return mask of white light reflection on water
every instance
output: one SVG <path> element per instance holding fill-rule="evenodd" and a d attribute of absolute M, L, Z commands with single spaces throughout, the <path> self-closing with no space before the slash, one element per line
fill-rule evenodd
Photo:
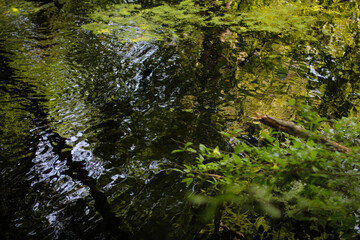
<path fill-rule="evenodd" d="M 87 163 L 85 165 L 85 170 L 89 171 L 88 172 L 88 176 L 93 177 L 91 178 L 97 179 L 101 176 L 104 170 L 103 162 L 99 159 L 95 158 L 93 154 L 90 150 L 86 150 L 91 146 L 85 141 L 87 140 L 83 140 L 79 142 L 73 147 L 73 148 L 71 152 L 73 160 L 74 161 L 83 162 Z M 75 137 L 72 138 L 75 139 Z"/>
<path fill-rule="evenodd" d="M 33 161 L 33 166 L 27 174 L 27 179 L 31 181 L 31 193 L 28 198 L 33 199 L 32 210 L 35 214 L 44 216 L 55 233 L 64 231 L 66 226 L 63 225 L 63 216 L 66 215 L 67 208 L 78 200 L 85 199 L 89 196 L 89 188 L 80 181 L 72 178 L 65 172 L 70 169 L 68 159 L 61 156 L 63 149 L 62 141 L 70 146 L 76 143 L 71 150 L 71 157 L 70 161 L 75 162 L 80 162 L 84 163 L 84 170 L 88 171 L 88 176 L 95 178 L 99 178 L 104 170 L 101 162 L 95 158 L 93 154 L 89 149 L 89 145 L 86 140 L 79 141 L 79 138 L 83 137 L 83 133 L 79 132 L 74 136 L 69 137 L 66 141 L 55 133 L 43 131 L 34 156 Z M 88 211 L 82 214 L 89 215 L 89 208 Z M 56 148 L 61 148 L 61 152 Z M 47 194 L 43 194 L 45 190 Z"/>
<path fill-rule="evenodd" d="M 113 180 L 103 187 L 103 188 L 105 191 L 109 190 L 117 184 L 117 180 L 122 180 L 127 178 L 127 175 L 125 173 L 122 173 L 118 174 L 111 176 L 111 180 Z"/>

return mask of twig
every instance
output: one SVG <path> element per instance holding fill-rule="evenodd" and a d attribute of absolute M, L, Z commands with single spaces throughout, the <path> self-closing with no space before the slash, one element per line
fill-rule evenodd
<path fill-rule="evenodd" d="M 224 177 L 223 176 L 216 174 L 207 173 L 203 173 L 192 170 L 190 170 L 190 172 L 198 175 L 204 175 L 202 176 L 212 177 L 216 179 L 220 179 Z"/>

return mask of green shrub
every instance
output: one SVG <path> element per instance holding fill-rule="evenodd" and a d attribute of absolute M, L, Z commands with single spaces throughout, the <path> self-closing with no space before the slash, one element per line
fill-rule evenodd
<path fill-rule="evenodd" d="M 337 121 L 321 123 L 323 119 L 305 109 L 301 122 L 313 131 L 311 137 L 304 140 L 289 135 L 280 142 L 276 137 L 275 131 L 263 130 L 261 134 L 264 144 L 257 146 L 247 144 L 240 138 L 235 138 L 228 134 L 222 133 L 231 139 L 232 151 L 221 151 L 218 147 L 210 148 L 200 144 L 197 148 L 188 143 L 184 148 L 173 152 L 184 151 L 193 154 L 195 159 L 193 164 L 188 164 L 181 170 L 186 176 L 183 181 L 189 185 L 194 184 L 202 187 L 196 194 L 192 194 L 190 198 L 195 204 L 205 204 L 209 206 L 207 215 L 215 220 L 215 224 L 220 221 L 227 226 L 234 232 L 240 233 L 248 239 L 353 239 L 359 236 L 357 229 L 358 210 L 360 205 L 359 162 L 359 145 L 360 127 L 356 118 L 343 118 Z M 350 153 L 340 152 L 316 141 L 320 135 L 352 148 Z"/>

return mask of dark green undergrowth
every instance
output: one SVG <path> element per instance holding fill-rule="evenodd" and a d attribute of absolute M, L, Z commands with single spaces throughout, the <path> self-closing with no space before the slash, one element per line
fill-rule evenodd
<path fill-rule="evenodd" d="M 360 237 L 357 227 L 360 191 L 359 176 L 359 145 L 360 127 L 356 118 L 344 118 L 334 121 L 327 121 L 311 111 L 310 107 L 304 107 L 299 122 L 306 128 L 312 131 L 313 136 L 305 140 L 283 134 L 286 138 L 278 139 L 279 133 L 269 129 L 263 129 L 260 136 L 263 144 L 255 146 L 247 143 L 240 138 L 235 138 L 233 134 L 221 133 L 231 140 L 232 150 L 222 151 L 217 147 L 211 148 L 201 144 L 197 146 L 189 143 L 182 148 L 173 152 L 186 152 L 193 155 L 194 161 L 185 165 L 180 171 L 186 175 L 183 181 L 199 190 L 189 196 L 193 204 L 206 206 L 205 216 L 209 222 L 199 234 L 199 239 L 206 239 L 211 235 L 217 239 L 225 239 L 224 227 L 239 238 L 250 239 L 354 239 Z M 351 148 L 351 153 L 339 152 L 329 146 L 317 143 L 313 140 L 320 135 L 336 141 L 344 146 Z"/>

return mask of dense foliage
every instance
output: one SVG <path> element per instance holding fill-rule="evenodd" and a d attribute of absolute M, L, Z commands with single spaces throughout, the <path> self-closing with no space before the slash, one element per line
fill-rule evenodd
<path fill-rule="evenodd" d="M 258 144 L 250 143 L 243 137 L 236 138 L 231 135 L 222 133 L 231 140 L 232 151 L 223 151 L 218 148 L 210 148 L 203 145 L 195 146 L 189 142 L 184 148 L 173 152 L 186 151 L 196 156 L 196 162 L 184 165 L 183 173 L 188 176 L 183 181 L 201 189 L 190 197 L 195 204 L 208 204 L 207 214 L 214 219 L 216 229 L 216 222 L 221 222 L 227 226 L 233 231 L 249 239 L 353 239 L 359 235 L 358 216 L 360 191 L 359 176 L 360 127 L 356 118 L 344 118 L 330 123 L 319 117 L 307 107 L 302 116 L 301 123 L 312 131 L 312 137 L 305 140 L 283 134 L 280 139 L 279 134 L 269 129 L 263 130 Z M 325 136 L 351 148 L 351 153 L 343 153 L 323 144 L 316 143 L 315 139 L 318 135 Z M 213 230 L 219 234 L 218 229 Z"/>

